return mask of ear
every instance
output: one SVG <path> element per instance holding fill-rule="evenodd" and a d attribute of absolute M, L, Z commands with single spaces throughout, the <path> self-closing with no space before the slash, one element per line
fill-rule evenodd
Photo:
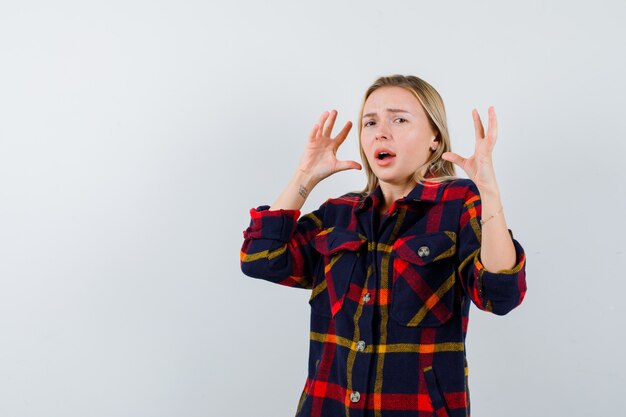
<path fill-rule="evenodd" d="M 436 136 L 431 139 L 430 149 L 434 151 L 436 151 L 439 145 L 439 141 L 438 136 Z"/>

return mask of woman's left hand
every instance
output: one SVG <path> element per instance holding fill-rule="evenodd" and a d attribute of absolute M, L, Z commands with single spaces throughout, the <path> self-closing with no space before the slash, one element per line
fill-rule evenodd
<path fill-rule="evenodd" d="M 485 135 L 483 125 L 477 110 L 473 108 L 472 113 L 474 123 L 476 140 L 474 153 L 470 158 L 465 158 L 453 152 L 443 152 L 442 158 L 454 163 L 464 170 L 480 191 L 488 191 L 497 193 L 498 189 L 492 161 L 492 152 L 497 139 L 497 123 L 495 111 L 493 106 L 488 108 L 489 118 L 489 122 L 486 137 Z"/>

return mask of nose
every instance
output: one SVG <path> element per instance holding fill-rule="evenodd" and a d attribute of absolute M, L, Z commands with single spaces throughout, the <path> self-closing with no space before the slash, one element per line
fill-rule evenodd
<path fill-rule="evenodd" d="M 380 122 L 377 126 L 377 129 L 375 133 L 375 140 L 387 140 L 389 137 L 389 133 L 387 127 L 384 123 Z"/>

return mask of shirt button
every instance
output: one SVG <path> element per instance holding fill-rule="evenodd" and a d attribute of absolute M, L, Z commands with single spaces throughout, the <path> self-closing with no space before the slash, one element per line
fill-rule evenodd
<path fill-rule="evenodd" d="M 426 246 L 421 246 L 418 250 L 418 256 L 423 257 L 425 257 L 429 255 L 430 253 L 430 251 L 428 247 Z"/>
<path fill-rule="evenodd" d="M 362 341 L 358 341 L 356 345 L 356 350 L 360 352 L 364 351 L 365 347 L 365 342 L 361 340 Z"/>
<path fill-rule="evenodd" d="M 359 401 L 360 399 L 360 394 L 358 391 L 354 391 L 350 394 L 350 398 L 351 402 L 355 403 Z"/>
<path fill-rule="evenodd" d="M 365 293 L 367 294 L 363 295 L 362 299 L 363 303 L 368 303 L 370 301 L 371 297 L 370 293 Z"/>

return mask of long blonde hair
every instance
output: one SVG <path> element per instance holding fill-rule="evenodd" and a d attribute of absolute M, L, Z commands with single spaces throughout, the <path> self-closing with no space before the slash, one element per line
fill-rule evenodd
<path fill-rule="evenodd" d="M 378 185 L 378 179 L 371 168 L 361 145 L 362 118 L 365 102 L 372 93 L 379 88 L 389 86 L 401 87 L 411 92 L 421 104 L 427 116 L 432 127 L 437 133 L 436 139 L 440 144 L 426 163 L 418 168 L 413 177 L 417 184 L 425 180 L 437 182 L 450 180 L 456 178 L 454 163 L 440 158 L 443 153 L 451 150 L 444 104 L 440 95 L 429 83 L 415 76 L 393 75 L 378 78 L 366 91 L 360 110 L 358 134 L 360 154 L 367 178 L 367 186 L 361 193 L 369 195 Z M 420 174 L 425 167 L 428 167 L 425 175 Z"/>

